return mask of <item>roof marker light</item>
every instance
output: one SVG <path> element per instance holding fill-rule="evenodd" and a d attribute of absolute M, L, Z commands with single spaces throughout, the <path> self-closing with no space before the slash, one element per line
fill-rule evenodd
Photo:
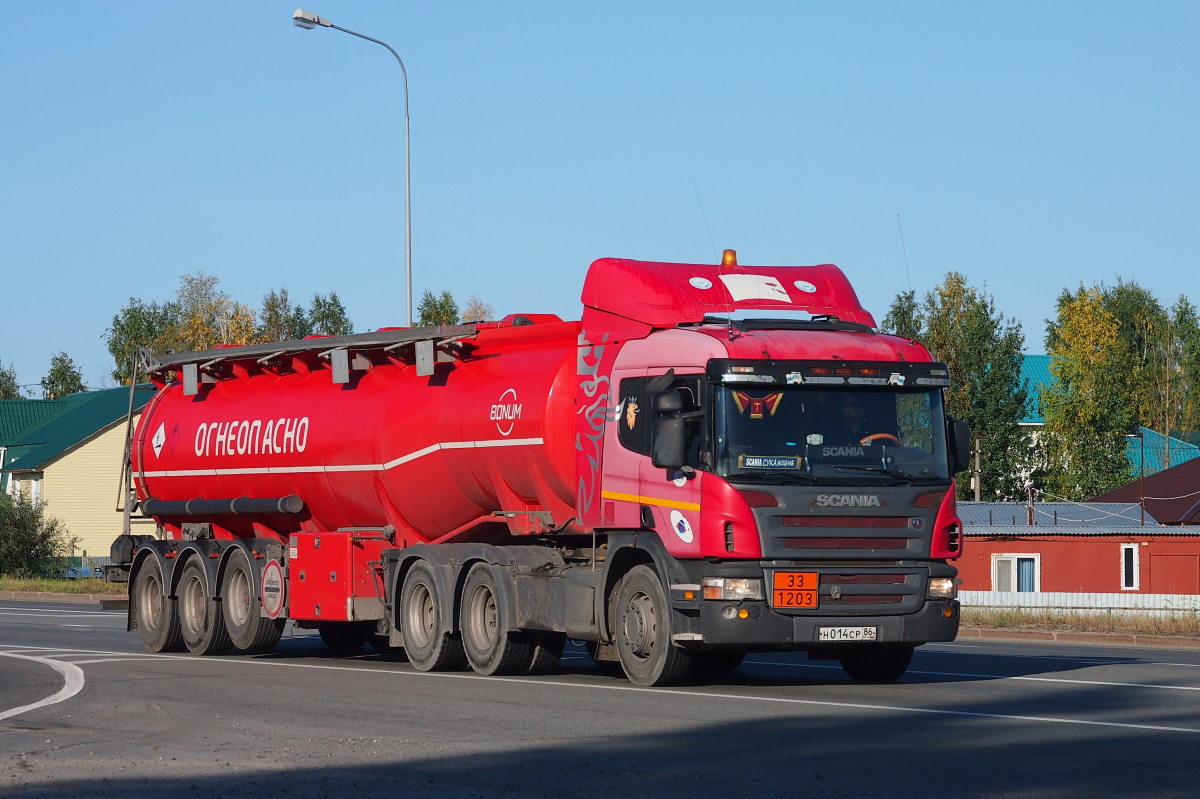
<path fill-rule="evenodd" d="M 726 267 L 737 267 L 737 260 L 736 251 L 732 249 L 725 249 L 722 256 L 721 262 L 721 266 Z"/>

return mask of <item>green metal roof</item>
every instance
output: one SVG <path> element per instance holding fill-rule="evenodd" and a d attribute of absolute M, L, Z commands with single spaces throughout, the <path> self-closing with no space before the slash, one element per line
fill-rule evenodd
<path fill-rule="evenodd" d="M 1054 379 L 1050 371 L 1051 355 L 1024 354 L 1021 372 L 1021 380 L 1027 381 L 1028 399 L 1025 418 L 1021 419 L 1021 424 L 1043 424 L 1044 420 L 1041 414 L 1040 405 L 1040 396 L 1043 388 L 1052 384 Z"/>
<path fill-rule="evenodd" d="M 50 420 L 72 407 L 84 394 L 72 394 L 56 400 L 19 399 L 9 400 L 0 400 L 0 446 L 8 446 L 20 438 L 26 432 Z"/>
<path fill-rule="evenodd" d="M 36 427 L 28 428 L 8 445 L 3 471 L 37 471 L 69 450 L 123 418 L 128 410 L 129 390 L 126 386 L 113 389 L 88 392 L 70 396 L 72 401 L 67 408 Z M 135 396 L 134 411 L 142 409 L 153 395 L 153 386 L 138 387 Z"/>

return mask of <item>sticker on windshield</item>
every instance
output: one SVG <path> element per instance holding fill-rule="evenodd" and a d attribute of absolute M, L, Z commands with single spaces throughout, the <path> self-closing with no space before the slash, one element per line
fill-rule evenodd
<path fill-rule="evenodd" d="M 749 408 L 749 419 L 763 419 L 768 412 L 772 416 L 776 413 L 783 397 L 783 392 L 772 393 L 760 398 L 756 398 L 744 392 L 736 391 L 732 395 L 740 414 L 744 414 Z"/>
<path fill-rule="evenodd" d="M 744 469 L 799 469 L 799 458 L 794 456 L 772 456 L 738 455 L 738 467 Z"/>
<path fill-rule="evenodd" d="M 823 434 L 815 433 L 813 434 L 809 434 L 806 438 L 806 443 L 813 446 L 823 445 L 824 439 Z"/>
<path fill-rule="evenodd" d="M 888 385 L 899 386 L 903 386 L 905 383 L 905 375 L 898 373 L 892 373 L 888 379 Z"/>
<path fill-rule="evenodd" d="M 786 384 L 804 384 L 804 376 L 799 372 L 791 372 L 786 374 Z"/>
<path fill-rule="evenodd" d="M 816 292 L 816 287 L 811 282 L 800 280 L 794 281 L 794 286 L 802 292 L 811 294 Z"/>
<path fill-rule="evenodd" d="M 712 288 L 712 282 L 706 278 L 700 277 L 694 277 L 689 280 L 690 285 L 698 289 L 705 290 Z"/>

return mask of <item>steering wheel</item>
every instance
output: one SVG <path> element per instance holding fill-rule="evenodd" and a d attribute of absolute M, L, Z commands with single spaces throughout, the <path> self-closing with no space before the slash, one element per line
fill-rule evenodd
<path fill-rule="evenodd" d="M 876 434 L 871 434 L 861 439 L 859 444 L 866 445 L 873 441 L 883 439 L 889 440 L 899 447 L 901 444 L 900 440 L 894 435 L 886 433 L 874 433 Z"/>

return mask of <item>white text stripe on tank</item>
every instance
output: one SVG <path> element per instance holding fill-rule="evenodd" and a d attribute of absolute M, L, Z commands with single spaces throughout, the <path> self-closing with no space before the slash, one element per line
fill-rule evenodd
<path fill-rule="evenodd" d="M 382 464 L 358 464 L 257 467 L 147 471 L 140 473 L 146 478 L 269 474 L 323 473 L 375 471 L 385 471 L 441 450 L 540 445 L 544 443 L 544 438 L 533 438 L 446 442 L 431 445 Z"/>

